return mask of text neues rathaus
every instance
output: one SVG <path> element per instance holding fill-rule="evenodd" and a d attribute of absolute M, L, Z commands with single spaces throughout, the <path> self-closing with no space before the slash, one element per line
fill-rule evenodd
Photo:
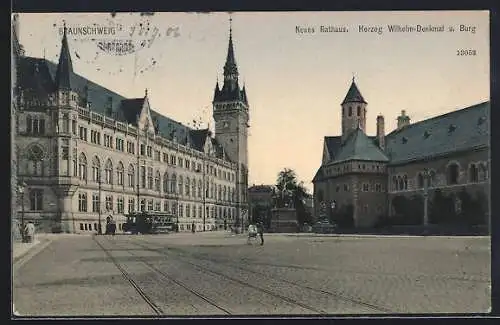
<path fill-rule="evenodd" d="M 16 145 L 18 149 L 18 181 L 26 184 L 24 199 L 24 220 L 34 220 L 45 232 L 59 228 L 64 232 L 80 232 L 97 231 L 100 212 L 103 220 L 112 213 L 120 230 L 128 212 L 143 210 L 169 212 L 178 219 L 180 232 L 190 230 L 193 222 L 198 230 L 212 230 L 246 221 L 248 163 L 247 136 L 249 109 L 245 88 L 240 88 L 238 81 L 239 76 L 234 54 L 232 35 L 230 30 L 228 51 L 224 69 L 224 81 L 221 88 L 217 81 L 213 101 L 213 117 L 215 121 L 215 136 L 207 129 L 192 129 L 162 115 L 151 108 L 147 93 L 142 98 L 125 98 L 74 73 L 67 36 L 64 31 L 58 64 L 40 58 L 26 57 L 21 53 L 16 53 L 18 77 L 15 92 L 19 108 L 16 131 Z M 18 206 L 18 217 L 22 209 Z"/>

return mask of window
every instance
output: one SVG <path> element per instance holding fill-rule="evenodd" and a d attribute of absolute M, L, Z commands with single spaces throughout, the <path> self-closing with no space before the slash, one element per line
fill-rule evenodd
<path fill-rule="evenodd" d="M 135 184 L 135 170 L 133 165 L 131 163 L 128 168 L 128 185 L 130 188 L 134 188 Z"/>
<path fill-rule="evenodd" d="M 352 107 L 349 107 L 348 110 L 348 116 L 351 117 L 352 115 Z"/>
<path fill-rule="evenodd" d="M 488 178 L 488 167 L 487 163 L 481 163 L 480 165 L 479 163 L 479 168 L 478 177 L 479 181 L 486 181 Z"/>
<path fill-rule="evenodd" d="M 178 160 L 178 166 L 183 167 L 183 159 L 179 157 Z"/>
<path fill-rule="evenodd" d="M 201 198 L 202 196 L 202 182 L 200 179 L 198 182 L 198 197 Z"/>
<path fill-rule="evenodd" d="M 97 182 L 101 181 L 100 180 L 100 162 L 98 157 L 97 156 L 93 156 L 95 157 L 92 160 L 92 181 Z"/>
<path fill-rule="evenodd" d="M 75 136 L 77 133 L 77 124 L 76 120 L 72 120 L 72 132 Z"/>
<path fill-rule="evenodd" d="M 78 177 L 79 175 L 80 180 L 87 180 L 87 163 L 86 156 L 82 153 L 81 152 L 79 159 L 79 172 Z"/>
<path fill-rule="evenodd" d="M 29 194 L 30 202 L 30 210 L 34 211 L 38 211 L 43 210 L 43 190 L 41 189 L 32 189 Z"/>
<path fill-rule="evenodd" d="M 142 188 L 146 188 L 146 168 L 145 166 L 141 166 L 141 186 Z"/>
<path fill-rule="evenodd" d="M 122 162 L 121 161 L 118 163 L 117 170 L 117 184 L 123 186 L 124 184 L 124 167 Z"/>
<path fill-rule="evenodd" d="M 478 182 L 479 178 L 479 171 L 475 164 L 471 164 L 469 168 L 469 182 Z"/>
<path fill-rule="evenodd" d="M 383 190 L 381 188 L 381 184 L 379 183 L 378 182 L 375 186 L 375 190 L 376 192 L 380 192 Z"/>
<path fill-rule="evenodd" d="M 191 192 L 192 192 L 191 194 L 193 198 L 196 197 L 196 180 L 194 179 L 193 178 L 192 183 L 191 187 L 192 185 Z"/>
<path fill-rule="evenodd" d="M 124 198 L 122 197 L 118 197 L 117 202 L 117 212 L 121 214 L 125 213 L 124 212 Z"/>
<path fill-rule="evenodd" d="M 106 184 L 112 184 L 113 182 L 113 176 L 112 178 L 113 171 L 113 167 L 112 163 L 110 159 L 108 159 L 105 166 L 105 180 Z"/>
<path fill-rule="evenodd" d="M 169 173 L 165 172 L 163 178 L 163 192 L 165 193 L 169 193 L 169 179 L 168 174 Z"/>
<path fill-rule="evenodd" d="M 167 153 L 163 153 L 163 162 L 168 163 L 168 157 Z"/>
<path fill-rule="evenodd" d="M 339 192 L 340 191 L 340 187 L 338 184 L 336 187 L 336 192 Z"/>
<path fill-rule="evenodd" d="M 113 137 L 109 135 L 105 134 L 104 135 L 104 146 L 108 147 L 109 148 L 113 148 Z"/>
<path fill-rule="evenodd" d="M 141 212 L 144 212 L 146 207 L 145 205 L 146 203 L 145 204 L 146 200 L 144 199 L 143 198 L 140 202 L 140 208 Z"/>
<path fill-rule="evenodd" d="M 171 193 L 176 193 L 176 187 L 177 185 L 176 174 L 173 174 L 172 177 L 172 179 L 170 183 L 171 191 Z"/>
<path fill-rule="evenodd" d="M 157 161 L 161 161 L 160 151 L 156 150 L 155 151 L 154 159 Z"/>
<path fill-rule="evenodd" d="M 107 195 L 105 198 L 105 207 L 107 211 L 113 211 L 113 197 L 111 195 Z"/>
<path fill-rule="evenodd" d="M 185 194 L 186 196 L 190 196 L 190 179 L 188 178 L 186 178 L 185 190 Z"/>
<path fill-rule="evenodd" d="M 129 141 L 127 141 L 127 152 L 131 154 L 135 154 L 135 146 L 133 142 Z"/>
<path fill-rule="evenodd" d="M 152 156 L 152 148 L 151 146 L 147 146 L 147 156 L 151 158 Z"/>
<path fill-rule="evenodd" d="M 153 209 L 153 200 L 148 200 L 148 211 L 152 211 Z"/>
<path fill-rule="evenodd" d="M 159 192 L 161 191 L 161 179 L 160 172 L 158 171 L 156 171 L 155 179 L 154 183 L 155 181 L 155 190 Z"/>
<path fill-rule="evenodd" d="M 170 163 L 173 165 L 177 164 L 176 163 L 176 156 L 172 155 L 170 157 Z"/>
<path fill-rule="evenodd" d="M 140 155 L 143 156 L 145 155 L 145 146 L 146 145 L 142 144 L 140 146 Z"/>
<path fill-rule="evenodd" d="M 179 217 L 183 217 L 184 207 L 184 205 L 183 204 L 179 204 Z"/>
<path fill-rule="evenodd" d="M 203 211 L 202 206 L 199 206 L 198 209 L 198 218 L 202 218 L 202 213 Z"/>
<path fill-rule="evenodd" d="M 79 136 L 80 140 L 87 141 L 87 129 L 84 127 L 80 126 L 79 129 Z"/>
<path fill-rule="evenodd" d="M 80 223 L 80 230 L 83 231 L 84 229 L 84 224 L 82 223 Z"/>
<path fill-rule="evenodd" d="M 190 169 L 190 162 L 191 161 L 187 160 L 186 159 L 185 164 L 186 169 Z"/>
<path fill-rule="evenodd" d="M 135 199 L 133 198 L 129 198 L 128 201 L 128 212 L 131 213 L 131 212 L 135 211 Z"/>
<path fill-rule="evenodd" d="M 453 163 L 449 165 L 447 171 L 448 184 L 453 185 L 458 183 L 459 173 L 459 168 L 457 164 L 455 163 Z"/>
<path fill-rule="evenodd" d="M 192 208 L 192 214 L 193 218 L 196 218 L 196 207 L 193 203 Z"/>
<path fill-rule="evenodd" d="M 33 175 L 43 175 L 43 165 L 44 153 L 42 149 L 42 148 L 37 145 L 32 145 L 28 150 L 28 162 L 29 166 L 28 170 L 28 174 Z"/>
<path fill-rule="evenodd" d="M 344 184 L 344 191 L 347 192 L 349 191 L 349 187 L 348 184 Z"/>
<path fill-rule="evenodd" d="M 124 140 L 119 138 L 116 138 L 116 150 L 122 151 L 123 153 L 124 149 Z"/>
<path fill-rule="evenodd" d="M 161 211 L 161 201 L 156 201 L 155 204 L 155 211 Z"/>
<path fill-rule="evenodd" d="M 94 193 L 92 196 L 92 212 L 99 212 L 99 194 Z"/>
<path fill-rule="evenodd" d="M 169 203 L 166 199 L 164 202 L 164 211 L 167 212 L 169 211 Z"/>
<path fill-rule="evenodd" d="M 148 189 L 153 189 L 153 169 L 152 167 L 148 167 Z"/>
<path fill-rule="evenodd" d="M 369 184 L 368 183 L 364 183 L 363 186 L 363 190 L 364 192 L 368 192 L 369 190 Z"/>
<path fill-rule="evenodd" d="M 191 215 L 191 208 L 189 204 L 187 204 L 186 207 L 186 216 L 188 219 Z"/>
<path fill-rule="evenodd" d="M 357 106 L 357 115 L 358 117 L 361 116 L 361 107 L 359 106 Z"/>
<path fill-rule="evenodd" d="M 180 176 L 179 177 L 179 181 L 178 185 L 179 189 L 179 194 L 182 195 L 183 193 L 182 194 L 183 190 L 183 179 L 182 175 Z"/>
<path fill-rule="evenodd" d="M 79 204 L 78 211 L 81 212 L 87 212 L 87 194 L 85 193 L 79 193 Z"/>
<path fill-rule="evenodd" d="M 65 133 L 69 133 L 69 114 L 65 113 L 63 115 L 63 132 Z"/>

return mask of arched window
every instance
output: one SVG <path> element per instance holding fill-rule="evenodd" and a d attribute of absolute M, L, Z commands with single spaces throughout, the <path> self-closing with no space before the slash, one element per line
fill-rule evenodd
<path fill-rule="evenodd" d="M 96 156 L 94 156 L 92 160 L 92 181 L 97 182 L 99 182 L 100 170 L 100 161 L 98 157 Z"/>
<path fill-rule="evenodd" d="M 169 173 L 165 172 L 163 178 L 163 189 L 164 193 L 169 193 L 169 185 L 168 187 L 169 179 L 168 174 Z"/>
<path fill-rule="evenodd" d="M 357 115 L 358 117 L 361 116 L 361 106 L 357 106 Z"/>
<path fill-rule="evenodd" d="M 105 170 L 105 180 L 106 184 L 112 184 L 113 180 L 112 174 L 113 172 L 113 166 L 110 158 L 106 161 Z"/>
<path fill-rule="evenodd" d="M 170 192 L 175 194 L 176 193 L 177 181 L 176 175 L 175 172 L 172 176 L 172 177 L 170 185 L 171 188 L 170 189 L 171 191 Z"/>
<path fill-rule="evenodd" d="M 134 188 L 135 184 L 135 170 L 133 165 L 131 163 L 128 168 L 128 185 L 130 188 Z"/>
<path fill-rule="evenodd" d="M 417 177 L 417 182 L 418 188 L 423 188 L 424 186 L 424 177 L 420 172 Z"/>
<path fill-rule="evenodd" d="M 79 164 L 78 175 L 80 180 L 87 180 L 87 161 L 86 157 L 84 153 L 81 153 L 79 157 Z"/>
<path fill-rule="evenodd" d="M 162 191 L 161 190 L 161 176 L 159 171 L 157 170 L 155 174 L 155 190 L 158 192 Z"/>
<path fill-rule="evenodd" d="M 469 168 L 469 182 L 475 183 L 473 182 L 478 182 L 479 178 L 479 171 L 476 165 L 475 164 L 471 164 Z"/>
<path fill-rule="evenodd" d="M 117 170 L 117 184 L 123 186 L 124 184 L 124 167 L 122 162 L 121 161 L 118 163 Z"/>
<path fill-rule="evenodd" d="M 186 177 L 185 190 L 185 194 L 186 196 L 190 196 L 190 188 L 191 184 L 190 179 L 189 177 Z"/>
<path fill-rule="evenodd" d="M 447 176 L 448 184 L 452 185 L 454 184 L 458 184 L 459 172 L 459 166 L 455 163 L 453 163 L 449 165 L 447 171 Z"/>
<path fill-rule="evenodd" d="M 479 163 L 478 177 L 479 181 L 484 181 L 488 179 L 488 168 L 486 163 L 481 163 L 480 165 Z"/>
<path fill-rule="evenodd" d="M 31 146 L 28 150 L 27 154 L 28 162 L 28 174 L 33 175 L 43 175 L 43 167 L 44 153 L 41 147 L 35 144 Z"/>

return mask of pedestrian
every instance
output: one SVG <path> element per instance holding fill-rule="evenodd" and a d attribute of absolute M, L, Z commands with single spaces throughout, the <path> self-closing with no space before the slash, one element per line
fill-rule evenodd
<path fill-rule="evenodd" d="M 195 232 L 195 226 L 194 221 L 191 226 L 191 230 L 194 235 Z"/>
<path fill-rule="evenodd" d="M 109 235 L 111 232 L 111 218 L 109 215 L 106 219 L 106 226 L 105 235 Z"/>
<path fill-rule="evenodd" d="M 112 218 L 114 217 L 110 216 L 111 220 L 110 225 L 110 229 L 111 235 L 113 235 L 114 237 L 116 230 L 116 221 Z"/>
<path fill-rule="evenodd" d="M 33 222 L 29 221 L 26 225 L 24 230 L 25 232 L 25 234 L 26 242 L 30 243 L 34 242 L 35 230 L 35 224 L 34 226 Z"/>
<path fill-rule="evenodd" d="M 265 244 L 264 243 L 263 231 L 264 231 L 262 222 L 258 222 L 257 227 L 257 231 L 260 237 L 261 241 L 261 245 Z"/>

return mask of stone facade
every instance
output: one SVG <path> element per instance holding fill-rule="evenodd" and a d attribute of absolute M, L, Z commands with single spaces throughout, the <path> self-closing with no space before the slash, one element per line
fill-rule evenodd
<path fill-rule="evenodd" d="M 320 203 L 326 203 L 330 208 L 332 201 L 338 210 L 347 205 L 352 205 L 354 224 L 358 227 L 372 227 L 383 216 L 395 216 L 392 201 L 396 196 L 412 197 L 424 195 L 424 175 L 429 175 L 428 193 L 431 198 L 437 188 L 448 195 L 464 190 L 473 196 L 479 192 L 489 197 L 490 193 L 489 169 L 489 102 L 479 104 L 416 123 L 410 124 L 410 118 L 404 109 L 398 119 L 398 128 L 386 136 L 383 116 L 377 116 L 377 135 L 372 137 L 365 136 L 364 130 L 367 104 L 353 80 L 352 84 L 341 106 L 342 116 L 342 136 L 325 137 L 322 164 L 313 180 L 314 186 L 315 217 L 319 215 Z M 358 124 L 357 129 L 353 125 L 354 121 Z M 484 209 L 489 212 L 489 206 Z"/>
<path fill-rule="evenodd" d="M 64 232 L 81 233 L 98 231 L 99 219 L 103 230 L 106 217 L 111 214 L 117 222 L 117 230 L 121 230 L 126 214 L 133 211 L 160 211 L 170 213 L 178 222 L 180 231 L 190 231 L 193 222 L 197 231 L 222 229 L 224 223 L 231 224 L 244 217 L 246 197 L 247 163 L 247 140 L 248 104 L 246 99 L 236 108 L 228 108 L 234 101 L 221 98 L 214 99 L 214 118 L 224 119 L 230 126 L 228 131 L 217 125 L 215 139 L 209 130 L 193 130 L 154 111 L 150 105 L 147 93 L 142 98 L 126 99 L 73 73 L 68 42 L 64 34 L 60 58 L 55 73 L 51 62 L 35 58 L 25 58 L 21 63 L 24 75 L 20 111 L 16 119 L 19 126 L 15 141 L 19 149 L 18 177 L 28 184 L 23 202 L 26 219 L 35 221 L 40 231 L 52 231 L 59 229 Z M 236 142 L 225 139 L 233 128 L 240 130 Z M 92 93 L 103 92 L 94 98 L 88 88 L 93 86 Z M 240 129 L 244 121 L 246 130 Z"/>

